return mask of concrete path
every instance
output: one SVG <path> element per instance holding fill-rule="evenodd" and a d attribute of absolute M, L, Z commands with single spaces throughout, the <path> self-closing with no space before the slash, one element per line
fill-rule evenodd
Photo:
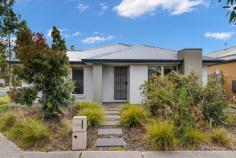
<path fill-rule="evenodd" d="M 105 109 L 106 112 L 106 116 L 105 120 L 102 125 L 98 130 L 98 137 L 96 141 L 96 146 L 99 147 L 124 147 L 126 144 L 123 138 L 123 132 L 121 128 L 119 126 L 119 122 L 120 118 L 119 114 L 120 112 L 119 108 L 106 106 Z"/>

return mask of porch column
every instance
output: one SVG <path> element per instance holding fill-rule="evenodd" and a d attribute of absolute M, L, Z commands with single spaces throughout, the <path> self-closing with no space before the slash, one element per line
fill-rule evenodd
<path fill-rule="evenodd" d="M 102 64 L 94 64 L 93 67 L 93 101 L 98 102 L 102 102 L 103 95 L 102 97 L 103 92 L 102 89 L 103 89 L 102 80 Z"/>

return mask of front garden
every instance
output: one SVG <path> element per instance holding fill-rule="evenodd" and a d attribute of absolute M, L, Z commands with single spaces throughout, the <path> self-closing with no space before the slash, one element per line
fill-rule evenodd
<path fill-rule="evenodd" d="M 98 148 L 95 146 L 97 135 L 97 130 L 104 120 L 105 116 L 105 112 L 102 106 L 96 103 L 74 103 L 67 107 L 63 106 L 59 108 L 56 114 L 49 118 L 45 118 L 45 111 L 40 105 L 26 106 L 21 105 L 11 106 L 7 105 L 12 100 L 8 97 L 0 98 L 0 131 L 9 139 L 25 150 L 48 151 L 71 150 L 72 132 L 72 117 L 78 115 L 86 115 L 88 118 L 88 146 L 87 150 L 138 150 L 142 151 L 147 150 L 236 150 L 236 142 L 235 115 L 223 112 L 227 107 L 227 101 L 224 95 L 220 84 L 217 80 L 211 79 L 206 87 L 200 86 L 198 79 L 194 74 L 187 76 L 172 73 L 164 77 L 153 76 L 151 80 L 143 85 L 141 89 L 145 98 L 143 105 L 137 105 L 125 104 L 120 107 L 120 123 L 123 130 L 123 134 L 126 144 L 124 148 L 114 147 L 116 148 Z"/>

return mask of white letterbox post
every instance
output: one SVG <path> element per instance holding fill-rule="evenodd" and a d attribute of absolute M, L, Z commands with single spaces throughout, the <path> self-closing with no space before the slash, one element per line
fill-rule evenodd
<path fill-rule="evenodd" d="M 74 116 L 72 122 L 72 150 L 75 150 L 86 149 L 87 143 L 87 116 Z"/>

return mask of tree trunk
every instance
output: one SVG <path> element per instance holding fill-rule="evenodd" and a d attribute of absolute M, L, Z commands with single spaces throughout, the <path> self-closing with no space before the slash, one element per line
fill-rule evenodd
<path fill-rule="evenodd" d="M 11 45 L 11 38 L 9 33 L 8 36 L 8 43 L 9 57 L 9 61 L 13 60 L 12 59 Z M 12 70 L 10 62 L 9 65 L 9 88 L 12 88 Z"/>

